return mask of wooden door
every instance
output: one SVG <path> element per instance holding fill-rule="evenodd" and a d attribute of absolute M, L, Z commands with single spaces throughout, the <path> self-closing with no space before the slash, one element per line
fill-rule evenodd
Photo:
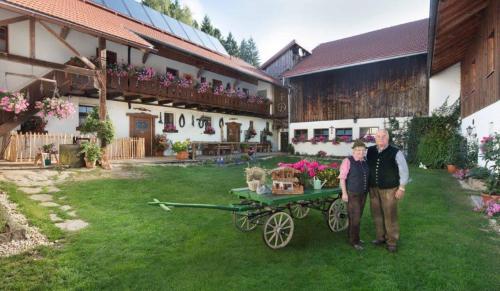
<path fill-rule="evenodd" d="M 288 143 L 289 133 L 287 132 L 281 132 L 280 135 L 280 151 L 283 152 L 287 152 L 288 150 L 289 141 Z"/>
<path fill-rule="evenodd" d="M 233 122 L 231 123 L 227 123 L 227 141 L 230 142 L 240 142 L 240 130 L 241 124 Z"/>
<path fill-rule="evenodd" d="M 152 156 L 152 143 L 155 130 L 155 125 L 154 121 L 156 116 L 151 116 L 153 115 L 138 113 L 140 114 L 129 114 L 130 118 L 130 134 L 129 132 L 130 137 L 145 138 L 145 156 Z"/>

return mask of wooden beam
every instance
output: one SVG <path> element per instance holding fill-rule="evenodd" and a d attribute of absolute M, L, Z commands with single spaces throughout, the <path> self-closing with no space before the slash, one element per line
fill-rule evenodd
<path fill-rule="evenodd" d="M 34 18 L 30 18 L 29 22 L 30 30 L 29 32 L 30 36 L 30 57 L 34 59 L 35 57 L 36 59 L 35 52 L 35 20 Z"/>
<path fill-rule="evenodd" d="M 66 26 L 65 26 L 63 27 L 62 28 L 60 34 L 59 33 L 60 38 L 64 39 L 64 41 L 67 37 L 70 31 L 70 28 Z"/>
<path fill-rule="evenodd" d="M 87 76 L 94 77 L 96 73 L 92 70 L 87 69 L 69 65 L 62 64 L 31 58 L 3 52 L 0 52 L 0 59 L 30 65 L 42 67 L 65 72 L 72 74 Z"/>
<path fill-rule="evenodd" d="M 173 100 L 160 100 L 157 102 L 161 105 L 163 105 L 168 104 L 173 102 Z"/>
<path fill-rule="evenodd" d="M 26 15 L 22 15 L 24 16 L 20 16 L 7 19 L 3 20 L 0 20 L 0 26 L 6 26 L 10 24 L 28 20 L 30 18 Z"/>
<path fill-rule="evenodd" d="M 89 68 L 95 71 L 96 67 L 92 62 L 91 62 L 76 49 L 72 46 L 64 39 L 61 38 L 58 33 L 57 33 L 45 23 L 41 21 L 38 22 L 51 34 L 56 38 L 67 48 L 78 58 Z"/>
<path fill-rule="evenodd" d="M 126 95 L 128 96 L 124 96 L 124 99 L 127 101 L 133 101 L 141 98 L 143 96 L 139 95 Z"/>
<path fill-rule="evenodd" d="M 106 120 L 107 111 L 106 104 L 107 89 L 106 78 L 106 39 L 100 37 L 99 40 L 98 54 L 99 58 L 99 73 L 97 77 L 100 85 L 99 92 L 100 90 L 99 98 L 100 102 L 99 103 L 99 116 L 102 121 Z"/>
<path fill-rule="evenodd" d="M 150 55 L 150 53 L 148 52 L 144 52 L 142 60 L 142 62 L 144 65 L 147 61 Z"/>

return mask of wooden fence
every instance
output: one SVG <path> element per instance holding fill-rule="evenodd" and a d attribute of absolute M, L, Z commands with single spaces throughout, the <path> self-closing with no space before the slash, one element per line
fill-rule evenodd
<path fill-rule="evenodd" d="M 6 160 L 13 162 L 34 162 L 36 156 L 40 151 L 43 145 L 45 145 L 53 143 L 58 150 L 60 144 L 73 144 L 73 137 L 96 139 L 90 136 L 69 134 L 61 134 L 49 133 L 45 134 L 35 133 L 28 133 L 24 134 L 12 134 L 6 146 L 3 157 Z M 145 155 L 145 146 L 143 138 L 120 138 L 115 140 L 107 147 L 107 156 L 109 160 L 130 159 L 143 158 Z"/>

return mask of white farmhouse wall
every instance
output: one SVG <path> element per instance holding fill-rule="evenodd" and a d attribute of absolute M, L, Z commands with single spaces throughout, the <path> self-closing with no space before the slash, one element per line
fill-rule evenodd
<path fill-rule="evenodd" d="M 498 101 L 478 111 L 467 117 L 463 118 L 461 126 L 462 135 L 466 137 L 468 136 L 467 129 L 469 126 L 473 128 L 472 134 L 476 135 L 479 142 L 484 137 L 494 133 L 500 133 L 500 101 Z M 485 161 L 479 155 L 479 164 L 483 166 L 485 165 Z"/>
<path fill-rule="evenodd" d="M 352 128 L 353 132 L 353 139 L 357 139 L 360 138 L 360 128 L 371 127 L 385 128 L 387 119 L 383 118 L 369 118 L 367 119 L 358 119 L 355 124 L 353 119 L 336 120 L 324 121 L 310 122 L 290 123 L 289 128 L 289 141 L 294 147 L 295 151 L 302 154 L 315 155 L 320 151 L 325 151 L 328 155 L 339 156 L 347 156 L 351 154 L 352 150 L 351 148 L 352 144 L 341 143 L 337 145 L 333 145 L 332 142 L 312 144 L 308 142 L 292 144 L 292 140 L 295 130 L 300 129 L 308 129 L 308 139 L 311 139 L 314 135 L 314 129 L 320 129 L 329 128 L 329 140 L 333 140 L 335 137 L 335 128 Z M 403 118 L 396 118 L 402 123 L 409 118 L 401 117 Z M 333 132 L 331 129 L 333 127 Z"/>
<path fill-rule="evenodd" d="M 189 139 L 193 141 L 219 141 L 226 140 L 227 136 L 227 128 L 225 123 L 230 122 L 236 122 L 241 124 L 241 142 L 244 142 L 244 133 L 249 127 L 250 121 L 254 122 L 254 128 L 258 134 L 249 142 L 259 142 L 260 133 L 266 126 L 266 122 L 269 122 L 269 127 L 272 128 L 272 122 L 271 120 L 254 117 L 212 113 L 184 109 L 132 103 L 129 110 L 127 102 L 112 101 L 107 102 L 109 116 L 114 125 L 117 138 L 125 137 L 129 137 L 129 117 L 125 114 L 130 113 L 139 113 L 143 112 L 133 108 L 143 107 L 151 111 L 145 113 L 157 116 L 166 112 L 174 114 L 174 121 L 179 133 L 167 133 L 167 137 L 174 142 Z M 78 114 L 76 113 L 68 119 L 62 120 L 51 118 L 46 127 L 49 132 L 58 133 L 78 133 L 76 129 L 78 125 Z M 212 118 L 212 124 L 215 131 L 215 135 L 209 135 L 203 134 L 203 129 L 198 127 L 197 119 L 204 115 Z M 76 108 L 80 105 L 98 106 L 98 99 L 82 97 L 70 97 L 70 101 L 74 104 Z M 271 142 L 273 150 L 278 150 L 278 134 L 275 132 L 272 136 L 266 138 Z M 163 134 L 163 124 L 158 123 L 159 119 L 156 119 L 155 130 L 156 134 Z M 184 113 L 185 121 L 185 125 L 182 129 L 179 125 L 179 116 Z M 224 124 L 222 136 L 219 124 L 220 117 L 224 119 Z M 192 115 L 195 119 L 195 125 L 192 127 Z"/>
<path fill-rule="evenodd" d="M 457 63 L 444 70 L 432 76 L 429 80 L 429 114 L 432 114 L 432 111 L 441 106 L 448 97 L 448 104 L 452 104 L 460 97 L 461 83 L 461 78 L 460 63 Z"/>

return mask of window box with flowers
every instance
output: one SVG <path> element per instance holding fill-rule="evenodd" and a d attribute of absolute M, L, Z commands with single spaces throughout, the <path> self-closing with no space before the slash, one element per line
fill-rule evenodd
<path fill-rule="evenodd" d="M 154 95 L 157 93 L 158 87 L 159 82 L 157 82 L 157 77 L 156 73 L 154 69 L 150 67 L 136 67 L 131 70 L 130 85 L 131 92 L 135 89 L 138 93 L 150 94 Z"/>
<path fill-rule="evenodd" d="M 169 124 L 165 124 L 163 131 L 163 132 L 170 133 L 177 133 L 178 131 L 175 125 L 170 123 Z"/>
<path fill-rule="evenodd" d="M 209 124 L 207 124 L 203 133 L 204 134 L 211 135 L 215 134 L 215 129 Z"/>

